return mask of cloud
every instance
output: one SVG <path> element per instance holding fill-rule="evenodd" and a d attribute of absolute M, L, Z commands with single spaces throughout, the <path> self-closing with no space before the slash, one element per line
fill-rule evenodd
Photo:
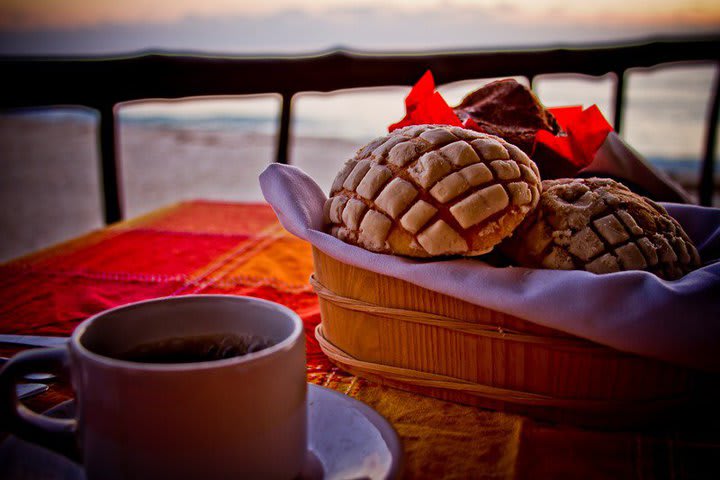
<path fill-rule="evenodd" d="M 126 53 L 152 49 L 190 51 L 236 54 L 261 53 L 309 53 L 341 46 L 355 49 L 381 51 L 424 50 L 441 50 L 574 44 L 642 38 L 650 35 L 703 34 L 697 26 L 686 24 L 641 24 L 603 23 L 596 20 L 577 24 L 564 17 L 529 19 L 501 9 L 462 8 L 427 10 L 385 10 L 372 8 L 336 9 L 332 13 L 289 10 L 259 16 L 187 17 L 173 23 L 137 24 L 108 24 L 72 29 L 0 30 L 0 54 L 32 54 L 49 55 Z M 704 32 L 717 32 L 717 25 L 710 25 Z"/>

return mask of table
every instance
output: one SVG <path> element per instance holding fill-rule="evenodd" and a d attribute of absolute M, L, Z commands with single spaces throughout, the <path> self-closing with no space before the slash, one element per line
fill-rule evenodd
<path fill-rule="evenodd" d="M 344 372 L 333 366 L 320 350 L 312 332 L 320 320 L 318 301 L 307 281 L 313 269 L 310 245 L 292 236 L 280 226 L 271 208 L 264 204 L 187 201 L 94 232 L 0 266 L 0 333 L 67 335 L 86 317 L 113 306 L 154 297 L 201 293 L 247 295 L 275 301 L 294 309 L 303 319 L 307 337 L 308 381 L 336 390 L 367 403 L 388 419 L 399 433 L 405 449 L 405 477 L 410 478 L 719 478 L 720 436 L 717 430 L 702 423 L 687 427 L 641 432 L 602 432 L 542 423 L 520 416 L 472 408 L 383 387 Z M 31 408 L 41 411 L 72 396 L 66 382 L 59 381 L 46 393 L 26 401 Z M 0 354 L 11 355 L 20 349 L 0 344 Z"/>

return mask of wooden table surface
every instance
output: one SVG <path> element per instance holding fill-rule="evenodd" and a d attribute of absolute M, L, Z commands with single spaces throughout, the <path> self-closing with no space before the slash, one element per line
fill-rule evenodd
<path fill-rule="evenodd" d="M 525 417 L 469 407 L 380 386 L 337 369 L 321 352 L 312 332 L 320 320 L 318 301 L 307 280 L 313 270 L 310 245 L 284 231 L 268 205 L 188 201 L 112 226 L 19 259 L 0 265 L 0 333 L 51 335 L 69 335 L 77 324 L 92 314 L 117 305 L 148 298 L 195 293 L 247 295 L 275 301 L 296 310 L 306 324 L 309 382 L 334 389 L 368 404 L 389 420 L 401 437 L 405 453 L 403 474 L 408 478 L 720 478 L 720 434 L 718 416 L 715 409 L 681 422 L 671 418 L 664 425 L 641 431 L 603 431 L 543 423 Z M 66 378 L 50 383 L 50 391 L 25 401 L 33 410 L 42 411 L 73 396 Z M 0 354 L 9 356 L 21 350 L 16 347 L 0 344 Z"/>

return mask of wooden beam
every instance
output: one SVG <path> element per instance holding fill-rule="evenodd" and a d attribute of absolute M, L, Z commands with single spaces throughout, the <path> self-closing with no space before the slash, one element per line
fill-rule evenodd
<path fill-rule="evenodd" d="M 121 193 L 116 158 L 114 105 L 125 101 L 206 96 L 280 93 L 283 99 L 276 157 L 277 162 L 288 163 L 292 96 L 303 91 L 331 91 L 351 88 L 414 84 L 426 70 L 431 69 L 438 84 L 470 79 L 521 75 L 529 78 L 532 85 L 539 74 L 574 73 L 601 76 L 611 72 L 619 72 L 615 94 L 615 130 L 621 129 L 624 92 L 623 72 L 632 67 L 649 67 L 672 62 L 703 61 L 720 62 L 720 36 L 684 40 L 661 40 L 635 44 L 514 50 L 470 51 L 415 53 L 369 53 L 341 50 L 306 56 L 242 56 L 185 55 L 174 53 L 150 53 L 121 57 L 0 57 L 0 68 L 3 72 L 3 87 L 0 91 L 0 109 L 71 104 L 87 106 L 101 111 L 100 141 L 103 198 L 106 223 L 121 219 Z M 713 186 L 715 135 L 718 113 L 718 86 L 717 79 L 707 127 L 700 188 L 703 205 L 711 202 Z"/>
<path fill-rule="evenodd" d="M 720 111 L 720 63 L 718 63 L 718 67 L 715 73 L 715 80 L 708 116 L 706 123 L 704 152 L 701 170 L 699 189 L 699 204 L 706 206 L 712 206 L 713 202 L 716 139 L 717 128 L 718 124 L 718 118 Z"/>
<path fill-rule="evenodd" d="M 116 121 L 114 113 L 114 107 L 111 103 L 99 108 L 100 114 L 99 136 L 100 146 L 100 162 L 99 169 L 101 177 L 102 195 L 104 218 L 106 224 L 114 223 L 122 219 L 118 164 L 116 160 L 117 145 L 116 144 Z"/>
<path fill-rule="evenodd" d="M 283 94 L 282 99 L 278 137 L 276 157 L 276 163 L 287 164 L 289 163 L 289 144 L 291 120 L 291 114 L 292 94 Z"/>
<path fill-rule="evenodd" d="M 330 91 L 349 88 L 413 84 L 427 69 L 431 69 L 439 84 L 467 79 L 522 75 L 530 78 L 540 74 L 559 73 L 578 73 L 598 76 L 632 67 L 648 67 L 668 62 L 714 60 L 720 50 L 720 38 L 706 40 L 654 42 L 639 45 L 511 51 L 463 51 L 447 53 L 411 54 L 372 54 L 341 50 L 312 56 L 272 57 L 191 56 L 153 53 L 117 58 L 95 57 L 82 58 L 0 57 L 4 87 L 0 92 L 0 108 L 40 105 L 75 104 L 94 106 L 140 99 L 268 93 L 278 92 L 292 94 L 303 91 Z"/>

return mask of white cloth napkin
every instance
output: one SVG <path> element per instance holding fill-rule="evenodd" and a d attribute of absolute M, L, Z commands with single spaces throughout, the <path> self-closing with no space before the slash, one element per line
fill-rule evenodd
<path fill-rule="evenodd" d="M 478 259 L 422 260 L 374 253 L 345 243 L 322 231 L 323 206 L 326 196 L 317 184 L 301 170 L 292 166 L 272 164 L 259 176 L 264 197 L 273 208 L 282 224 L 288 231 L 312 244 L 337 260 L 375 272 L 393 277 L 491 309 L 513 315 L 532 322 L 572 334 L 620 350 L 709 371 L 720 371 L 720 261 L 720 209 L 665 203 L 666 208 L 682 225 L 698 248 L 705 266 L 675 281 L 665 281 L 644 270 L 598 275 L 583 271 L 558 271 L 515 267 L 495 268 Z"/>
<path fill-rule="evenodd" d="M 687 192 L 666 174 L 648 162 L 621 139 L 616 132 L 610 132 L 601 146 L 596 153 L 592 162 L 578 173 L 584 177 L 591 176 L 605 177 L 609 176 L 620 180 L 628 186 L 640 187 L 645 193 L 644 194 L 656 200 L 662 200 L 672 202 L 693 203 Z"/>

